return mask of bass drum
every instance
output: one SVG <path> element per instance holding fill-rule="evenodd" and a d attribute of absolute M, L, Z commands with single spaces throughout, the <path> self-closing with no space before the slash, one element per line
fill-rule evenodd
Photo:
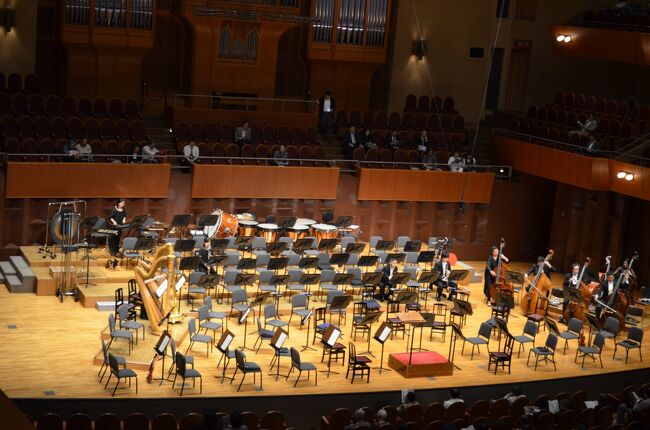
<path fill-rule="evenodd" d="M 212 226 L 205 226 L 203 231 L 206 236 L 213 239 L 232 237 L 237 233 L 239 223 L 236 215 L 230 214 L 219 209 L 212 212 L 212 215 L 217 215 L 218 217 L 217 222 Z"/>
<path fill-rule="evenodd" d="M 51 218 L 49 226 L 49 236 L 52 243 L 59 244 L 77 242 L 79 237 L 80 219 L 80 214 L 75 212 L 67 211 L 59 211 Z"/>

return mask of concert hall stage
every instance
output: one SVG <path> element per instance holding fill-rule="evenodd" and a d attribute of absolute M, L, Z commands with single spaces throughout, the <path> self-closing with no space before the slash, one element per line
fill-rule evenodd
<path fill-rule="evenodd" d="M 0 364 L 0 387 L 10 398 L 27 399 L 86 399 L 109 398 L 111 391 L 100 384 L 97 375 L 101 358 L 100 335 L 106 338 L 108 312 L 102 312 L 67 298 L 61 304 L 55 295 L 11 294 L 3 287 L 0 291 L 0 342 L 2 349 Z M 529 346 L 513 359 L 511 374 L 501 371 L 496 374 L 487 370 L 488 350 L 483 346 L 471 361 L 468 347 L 461 356 L 461 339 L 456 346 L 453 376 L 431 373 L 424 376 L 406 378 L 396 371 L 379 372 L 381 345 L 372 338 L 370 344 L 372 367 L 369 384 L 358 380 L 352 385 L 345 377 L 346 365 L 332 364 L 332 369 L 340 374 L 319 375 L 317 387 L 304 376 L 294 389 L 295 371 L 289 381 L 268 376 L 273 350 L 265 340 L 259 352 L 246 350 L 247 359 L 261 365 L 264 375 L 263 391 L 258 391 L 249 374 L 240 392 L 236 392 L 240 374 L 235 384 L 220 383 L 221 369 L 216 367 L 221 355 L 215 347 L 207 358 L 205 345 L 195 345 L 191 352 L 195 359 L 195 367 L 203 376 L 203 394 L 188 386 L 183 397 L 224 398 L 305 395 L 327 395 L 365 393 L 391 393 L 403 389 L 429 390 L 450 387 L 471 387 L 555 380 L 561 378 L 576 378 L 647 368 L 650 362 L 640 363 L 638 351 L 631 351 L 629 362 L 625 365 L 625 353 L 620 351 L 613 359 L 613 341 L 607 340 L 603 357 L 604 369 L 588 360 L 583 370 L 574 361 L 576 342 L 570 342 L 566 355 L 562 353 L 561 344 L 557 355 L 557 372 L 552 366 L 542 365 L 534 372 L 532 366 L 526 366 Z M 139 393 L 122 383 L 116 394 L 117 399 L 150 399 L 179 397 L 180 388 L 172 389 L 172 382 L 146 384 L 147 368 L 152 356 L 156 337 L 147 331 L 145 340 L 140 339 L 129 357 L 125 341 L 116 340 L 110 348 L 113 353 L 126 356 L 129 361 L 138 363 Z M 313 346 L 311 340 L 313 327 L 299 326 L 299 319 L 294 317 L 291 322 L 286 346 L 293 346 L 302 351 L 304 345 L 315 348 L 302 352 L 302 361 L 315 363 L 319 370 L 326 370 L 326 364 L 321 363 L 322 348 L 318 341 Z M 481 323 L 490 318 L 490 308 L 484 304 L 482 293 L 483 284 L 481 280 L 469 285 L 473 314 L 462 329 L 466 336 L 475 336 Z M 424 329 L 422 345 L 443 364 L 448 357 L 451 333 L 448 329 L 445 343 L 439 333 L 434 332 L 431 341 L 428 332 Z M 249 318 L 248 325 L 240 325 L 231 317 L 227 327 L 235 334 L 234 345 L 252 347 L 257 337 L 254 318 Z M 103 274 L 106 284 L 126 289 L 126 282 L 132 274 L 126 270 L 110 271 L 103 269 L 100 258 L 92 270 Z M 385 342 L 384 367 L 388 367 L 390 355 L 408 353 L 409 337 L 398 334 Z M 511 314 L 509 328 L 514 335 L 521 334 L 526 321 L 518 307 Z M 338 341 L 347 347 L 351 340 L 352 310 L 351 304 L 342 325 L 343 337 Z M 187 350 L 187 316 L 183 323 L 174 327 L 181 353 Z M 292 308 L 287 298 L 279 298 L 281 320 L 288 321 Z M 85 297 L 90 297 L 93 293 L 108 294 L 108 288 L 93 285 L 81 288 Z M 359 336 L 355 341 L 358 355 L 368 349 L 368 340 Z M 289 358 L 283 357 L 280 363 L 280 374 L 286 374 L 289 369 Z M 543 345 L 548 332 L 540 331 L 534 345 Z M 525 270 L 529 263 L 512 263 L 511 270 Z M 484 262 L 469 262 L 476 272 L 482 272 Z M 230 303 L 214 304 L 215 310 L 229 311 Z M 183 300 L 183 313 L 194 317 L 187 302 Z M 650 358 L 650 342 L 644 342 L 643 354 Z M 311 303 L 317 307 L 325 304 L 314 296 Z M 154 377 L 159 377 L 161 362 L 156 362 Z M 430 310 L 435 300 L 431 294 L 426 307 Z M 497 347 L 497 337 L 493 336 L 490 342 L 491 347 Z M 560 282 L 561 274 L 553 277 L 554 286 Z M 372 328 L 373 335 L 380 325 L 376 323 Z M 453 303 L 443 301 L 450 309 Z M 420 336 L 416 331 L 416 346 Z M 256 289 L 250 288 L 252 298 Z M 398 401 L 390 394 L 393 403 Z"/>

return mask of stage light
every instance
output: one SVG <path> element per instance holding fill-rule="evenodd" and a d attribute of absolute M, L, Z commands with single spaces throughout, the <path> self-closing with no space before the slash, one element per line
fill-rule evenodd
<path fill-rule="evenodd" d="M 557 36 L 556 41 L 559 42 L 563 42 L 565 38 L 565 35 L 564 35 L 560 34 L 562 35 Z"/>
<path fill-rule="evenodd" d="M 13 27 L 15 27 L 15 11 L 9 7 L 5 7 L 0 10 L 0 24 L 4 28 L 6 33 L 11 32 Z"/>
<path fill-rule="evenodd" d="M 499 173 L 504 173 L 504 169 L 502 168 L 500 168 L 499 171 Z"/>
<path fill-rule="evenodd" d="M 626 172 L 622 171 L 619 171 L 617 174 L 617 178 L 620 179 L 624 179 L 626 176 Z"/>
<path fill-rule="evenodd" d="M 412 55 L 414 55 L 418 60 L 422 60 L 423 58 L 426 54 L 427 44 L 426 40 L 422 39 L 417 40 L 413 41 L 412 50 Z"/>
<path fill-rule="evenodd" d="M 634 178 L 634 174 L 630 173 L 627 173 L 625 176 L 625 180 L 628 181 L 632 181 Z"/>
<path fill-rule="evenodd" d="M 169 128 L 169 133 L 172 134 L 173 133 L 173 129 L 171 128 Z"/>
<path fill-rule="evenodd" d="M 564 38 L 564 42 L 566 43 L 570 43 L 572 41 L 572 37 L 570 35 L 566 35 Z"/>

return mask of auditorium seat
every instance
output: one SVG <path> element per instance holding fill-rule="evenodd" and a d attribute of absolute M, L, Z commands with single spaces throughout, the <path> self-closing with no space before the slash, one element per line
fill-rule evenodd
<path fill-rule="evenodd" d="M 425 130 L 427 127 L 427 117 L 426 115 L 422 113 L 418 113 L 415 117 L 414 128 L 417 130 Z"/>
<path fill-rule="evenodd" d="M 305 133 L 305 140 L 306 144 L 311 145 L 317 145 L 318 143 L 316 129 L 312 127 L 308 128 Z"/>
<path fill-rule="evenodd" d="M 97 98 L 94 103 L 93 110 L 93 116 L 101 118 L 110 116 L 109 113 L 108 105 L 105 99 L 103 98 Z"/>
<path fill-rule="evenodd" d="M 186 141 L 189 137 L 189 129 L 186 123 L 181 121 L 180 121 L 175 124 L 173 132 L 175 141 L 178 143 L 178 142 L 182 142 Z"/>
<path fill-rule="evenodd" d="M 99 155 L 104 154 L 104 148 L 103 143 L 99 140 L 91 140 L 90 143 L 92 151 L 93 154 L 97 154 Z"/>
<path fill-rule="evenodd" d="M 276 130 L 274 126 L 269 125 L 265 125 L 263 128 L 263 143 L 266 144 L 273 144 L 277 143 L 277 141 Z"/>
<path fill-rule="evenodd" d="M 189 139 L 193 140 L 198 143 L 204 139 L 203 130 L 203 125 L 197 122 L 192 122 L 189 127 Z"/>
<path fill-rule="evenodd" d="M 458 113 L 455 109 L 455 102 L 453 98 L 451 97 L 445 97 L 444 101 L 443 102 L 443 112 L 448 113 Z"/>
<path fill-rule="evenodd" d="M 292 143 L 291 135 L 289 129 L 285 126 L 281 126 L 277 128 L 277 142 L 283 145 L 288 145 Z"/>
<path fill-rule="evenodd" d="M 33 125 L 31 117 L 27 116 L 22 116 L 17 119 L 16 126 L 17 134 L 21 139 L 31 137 L 34 135 L 33 130 Z"/>
<path fill-rule="evenodd" d="M 124 141 L 120 141 L 120 145 L 121 149 L 120 148 L 120 153 L 126 155 L 132 155 L 133 151 L 136 146 L 136 145 L 133 141 L 129 140 L 122 140 Z"/>
<path fill-rule="evenodd" d="M 149 418 L 145 415 L 141 413 L 133 413 L 128 415 L 124 421 L 123 426 L 124 430 L 149 430 L 150 426 L 150 422 Z"/>
<path fill-rule="evenodd" d="M 116 139 L 126 139 L 130 138 L 131 134 L 128 121 L 123 119 L 119 119 L 114 125 L 114 130 L 113 134 Z M 102 122 L 102 130 L 104 126 L 104 123 L 108 123 L 112 124 L 114 123 L 110 120 L 107 119 Z"/>
<path fill-rule="evenodd" d="M 401 124 L 402 129 L 407 130 L 413 130 L 415 125 L 414 114 L 410 113 L 405 113 L 402 117 L 402 126 Z"/>
<path fill-rule="evenodd" d="M 209 143 L 214 143 L 219 141 L 219 134 L 217 125 L 214 123 L 206 123 L 203 129 L 204 136 L 204 140 Z"/>
<path fill-rule="evenodd" d="M 83 137 L 83 124 L 79 118 L 74 117 L 70 118 L 67 124 L 68 135 L 75 139 L 79 139 Z"/>
<path fill-rule="evenodd" d="M 80 117 L 85 118 L 93 116 L 93 112 L 92 101 L 87 97 L 83 97 L 77 101 L 77 115 Z"/>
<path fill-rule="evenodd" d="M 176 430 L 178 427 L 178 422 L 177 418 L 173 415 L 168 413 L 164 413 L 155 417 L 151 422 L 151 430 Z"/>
<path fill-rule="evenodd" d="M 400 129 L 402 121 L 400 115 L 396 112 L 391 112 L 388 123 L 388 128 L 392 130 L 393 129 L 397 130 Z"/>
<path fill-rule="evenodd" d="M 427 124 L 427 128 L 432 131 L 439 131 L 441 127 L 440 124 L 440 118 L 438 114 L 432 114 L 428 116 Z"/>
<path fill-rule="evenodd" d="M 13 94 L 23 92 L 23 89 L 22 78 L 19 74 L 15 73 L 11 73 L 9 76 L 7 84 L 7 88 L 9 92 Z"/>
<path fill-rule="evenodd" d="M 42 116 L 46 115 L 45 105 L 43 97 L 40 95 L 33 95 L 29 101 L 29 112 L 31 115 Z"/>
<path fill-rule="evenodd" d="M 122 101 L 118 99 L 113 99 L 110 101 L 109 108 L 109 115 L 113 118 L 119 118 L 123 117 L 123 108 Z"/>
<path fill-rule="evenodd" d="M 364 128 L 371 129 L 375 127 L 375 113 L 372 111 L 365 111 L 362 118 L 362 125 Z"/>
<path fill-rule="evenodd" d="M 312 158 L 315 160 L 325 160 L 327 159 L 327 154 L 326 156 L 325 149 L 321 146 L 316 146 L 315 148 L 314 146 Z M 314 161 L 314 165 L 318 167 L 324 167 L 329 166 L 329 163 L 328 163 L 324 161 Z"/>
<path fill-rule="evenodd" d="M 127 119 L 141 119 L 141 116 L 138 111 L 138 106 L 135 100 L 131 99 L 127 100 L 124 106 L 124 117 Z"/>
<path fill-rule="evenodd" d="M 77 114 L 77 105 L 75 99 L 71 97 L 67 96 L 68 97 L 64 97 L 62 104 L 62 112 L 63 116 L 76 116 Z"/>
<path fill-rule="evenodd" d="M 2 73 L 0 73 L 0 93 L 6 92 L 7 90 L 6 82 L 6 78 L 4 74 Z"/>
<path fill-rule="evenodd" d="M 39 143 L 33 138 L 22 139 L 22 147 L 21 152 L 24 154 L 36 154 L 40 153 Z M 38 161 L 40 158 L 40 156 L 34 155 L 25 156 L 25 161 Z"/>
<path fill-rule="evenodd" d="M 39 140 L 39 149 L 41 154 L 52 154 L 56 153 L 56 148 L 54 142 L 49 138 L 44 138 Z"/>
<path fill-rule="evenodd" d="M 406 151 L 402 149 L 396 149 L 392 154 L 392 161 L 396 163 L 405 163 L 406 161 Z M 397 165 L 396 168 L 402 169 L 407 168 L 409 167 L 405 165 Z M 380 154 L 380 158 L 383 153 L 383 149 L 381 153 Z M 385 161 L 387 160 L 383 160 L 381 161 Z"/>
<path fill-rule="evenodd" d="M 226 146 L 226 157 L 232 158 L 239 157 L 240 155 L 240 149 L 238 145 L 234 143 L 231 143 Z M 232 160 L 231 163 L 234 164 L 238 164 L 240 163 L 236 160 Z"/>
<path fill-rule="evenodd" d="M 24 115 L 29 114 L 28 103 L 27 97 L 23 93 L 19 93 L 12 96 L 12 110 L 15 115 Z"/>
<path fill-rule="evenodd" d="M 298 150 L 298 157 L 302 160 L 310 160 L 312 157 L 313 153 L 311 147 L 304 145 L 305 146 L 300 146 Z"/>
<path fill-rule="evenodd" d="M 352 153 L 352 160 L 360 162 L 365 161 L 366 157 L 366 154 L 364 149 L 359 147 L 356 147 Z"/>
<path fill-rule="evenodd" d="M 380 153 L 377 149 L 373 148 L 371 148 L 366 152 L 365 161 L 374 162 L 376 162 L 380 160 Z M 379 166 L 372 164 L 374 165 L 370 165 L 370 167 L 374 167 L 375 168 L 379 167 Z"/>
<path fill-rule="evenodd" d="M 408 94 L 405 101 L 404 112 L 413 112 L 417 110 L 417 97 L 413 94 Z"/>
<path fill-rule="evenodd" d="M 430 110 L 431 112 L 439 114 L 443 112 L 442 105 L 442 100 L 439 96 L 435 96 L 431 98 L 431 105 Z"/>
<path fill-rule="evenodd" d="M 217 143 L 212 145 L 211 152 L 211 156 L 214 157 L 226 157 L 226 148 L 224 144 L 222 143 Z M 228 160 L 222 159 L 214 159 L 211 161 L 215 164 L 226 164 Z"/>
<path fill-rule="evenodd" d="M 340 128 L 347 127 L 348 127 L 348 118 L 347 111 L 343 109 L 341 109 L 336 112 L 335 123 L 336 127 Z"/>
<path fill-rule="evenodd" d="M 90 118 L 85 121 L 83 128 L 84 133 L 87 138 L 92 139 L 97 139 L 100 137 L 99 128 L 97 121 L 93 118 Z"/>
<path fill-rule="evenodd" d="M 115 140 L 108 140 L 105 144 L 105 150 L 106 154 L 113 155 L 117 155 L 121 153 L 121 146 L 119 142 Z"/>
<path fill-rule="evenodd" d="M 388 128 L 388 118 L 386 112 L 382 111 L 378 111 L 375 115 L 375 128 L 382 130 Z"/>
<path fill-rule="evenodd" d="M 245 144 L 241 146 L 241 150 L 240 155 L 243 159 L 241 160 L 242 164 L 248 164 L 248 165 L 257 163 L 255 159 L 255 149 L 252 144 Z"/>
<path fill-rule="evenodd" d="M 141 120 L 134 120 L 131 124 L 131 135 L 133 139 L 137 140 L 141 140 L 146 139 L 147 136 L 144 124 Z"/>
<path fill-rule="evenodd" d="M 4 93 L 0 93 L 0 115 L 13 115 L 13 113 L 10 94 Z"/>
<path fill-rule="evenodd" d="M 349 113 L 348 122 L 348 126 L 353 126 L 357 128 L 360 128 L 362 124 L 362 119 L 361 114 L 358 110 L 354 110 Z"/>
<path fill-rule="evenodd" d="M 270 154 L 269 153 L 269 147 L 265 145 L 257 145 L 256 148 L 256 158 L 266 159 L 271 158 Z"/>
<path fill-rule="evenodd" d="M 291 131 L 291 142 L 296 145 L 301 145 L 305 144 L 305 136 L 304 132 L 302 128 L 295 126 Z"/>
<path fill-rule="evenodd" d="M 51 95 L 46 98 L 45 106 L 46 114 L 51 117 L 56 116 L 62 116 L 62 106 L 61 101 L 59 97 L 55 95 Z"/>
<path fill-rule="evenodd" d="M 288 158 L 291 159 L 295 159 L 291 161 L 289 161 L 289 165 L 294 166 L 300 165 L 299 164 L 299 162 L 294 160 L 299 158 L 298 150 L 296 146 L 292 145 L 290 145 L 285 147 L 288 154 Z"/>
<path fill-rule="evenodd" d="M 428 95 L 421 95 L 418 99 L 418 109 L 416 109 L 420 112 L 429 112 L 430 110 L 430 99 Z"/>
<path fill-rule="evenodd" d="M 21 145 L 20 140 L 14 137 L 12 137 L 4 140 L 4 149 L 6 153 L 8 153 L 17 154 L 21 152 Z"/>

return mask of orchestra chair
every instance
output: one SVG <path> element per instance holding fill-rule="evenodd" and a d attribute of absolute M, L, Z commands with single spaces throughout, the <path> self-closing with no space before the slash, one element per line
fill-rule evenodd
<path fill-rule="evenodd" d="M 402 252 L 407 242 L 411 240 L 409 236 L 398 236 L 396 242 L 396 247 L 398 251 Z"/>
<path fill-rule="evenodd" d="M 212 341 L 212 337 L 207 335 L 198 333 L 196 329 L 196 322 L 194 318 L 190 318 L 188 321 L 188 326 L 190 342 L 186 351 L 186 354 L 191 350 L 195 342 L 202 343 L 206 344 L 206 357 L 209 357 L 209 353 L 213 346 Z"/>
<path fill-rule="evenodd" d="M 126 267 L 128 270 L 130 260 L 135 259 L 137 265 L 137 261 L 142 257 L 139 251 L 135 250 L 135 246 L 137 241 L 137 237 L 125 237 L 122 244 L 123 250 L 122 257 L 120 260 L 120 266 L 124 258 L 126 258 Z"/>
<path fill-rule="evenodd" d="M 353 308 L 352 325 L 350 337 L 354 340 L 356 340 L 357 335 L 360 331 L 363 338 L 366 334 L 370 334 L 370 329 L 369 325 L 365 324 L 361 324 L 361 322 L 368 313 L 367 308 L 365 303 L 361 302 L 357 302 L 353 304 Z"/>
<path fill-rule="evenodd" d="M 170 340 L 171 356 L 172 362 L 168 370 L 167 379 L 171 376 L 172 372 L 176 367 L 176 353 L 177 351 L 174 339 L 172 337 Z M 184 356 L 186 365 L 188 364 L 194 367 L 194 357 L 192 356 L 186 355 Z"/>
<path fill-rule="evenodd" d="M 627 365 L 629 352 L 632 349 L 639 349 L 639 355 L 641 363 L 642 361 L 642 353 L 641 349 L 644 332 L 641 328 L 635 327 L 631 327 L 628 332 L 628 336 L 627 339 L 615 343 L 615 348 L 613 357 L 615 358 L 618 346 L 625 348 L 626 352 L 626 357 L 625 362 Z"/>
<path fill-rule="evenodd" d="M 558 337 L 565 341 L 563 350 L 563 354 L 565 354 L 568 346 L 568 341 L 574 340 L 579 343 L 580 336 L 582 332 L 583 326 L 582 321 L 576 318 L 571 318 L 568 322 L 566 331 L 556 333 Z M 555 325 L 555 329 L 557 329 L 557 325 Z M 551 331 L 555 331 L 552 328 Z"/>
<path fill-rule="evenodd" d="M 202 393 L 202 376 L 197 370 L 193 368 L 187 368 L 187 363 L 184 355 L 177 351 L 175 355 L 175 359 L 176 371 L 173 382 L 172 389 L 174 389 L 176 380 L 179 375 L 182 378 L 180 396 L 182 397 L 185 385 L 185 379 L 192 379 L 193 387 L 195 387 L 196 378 L 199 378 L 200 384 L 200 393 Z"/>
<path fill-rule="evenodd" d="M 253 362 L 247 362 L 244 353 L 238 349 L 235 349 L 236 368 L 231 381 L 231 385 L 234 378 L 238 371 L 242 373 L 242 378 L 237 390 L 239 392 L 246 376 L 249 373 L 253 373 L 254 379 L 254 384 L 256 381 L 256 374 L 259 373 L 260 377 L 260 390 L 262 390 L 262 372 L 261 367 L 257 364 Z"/>
<path fill-rule="evenodd" d="M 118 308 L 123 304 L 127 303 L 129 308 L 129 319 L 135 319 L 136 315 L 134 309 L 135 305 L 124 301 L 123 287 L 120 287 L 115 290 L 114 299 L 115 297 L 115 307 L 114 307 L 116 316 L 118 313 Z"/>
<path fill-rule="evenodd" d="M 492 328 L 489 323 L 485 322 L 481 324 L 478 333 L 476 337 L 463 337 L 463 344 L 461 350 L 461 355 L 465 354 L 464 353 L 464 349 L 466 342 L 472 344 L 472 348 L 470 360 L 473 360 L 474 349 L 477 348 L 479 354 L 480 352 L 480 345 L 486 345 L 489 349 L 489 345 L 490 337 L 492 332 Z"/>
<path fill-rule="evenodd" d="M 253 345 L 253 349 L 258 353 L 264 340 L 270 340 L 273 338 L 274 332 L 263 327 L 261 321 L 260 317 L 256 318 L 258 330 L 258 337 Z M 259 341 L 259 346 L 258 344 Z"/>
<path fill-rule="evenodd" d="M 143 302 L 141 296 L 138 291 L 137 284 L 135 279 L 128 280 L 128 294 L 127 298 L 129 306 L 130 319 L 133 318 L 134 320 L 137 319 L 137 312 L 139 311 L 141 315 L 145 314 Z"/>
<path fill-rule="evenodd" d="M 532 321 L 528 320 L 525 324 L 522 335 L 514 336 L 514 340 L 519 343 L 518 354 L 519 359 L 521 351 L 524 347 L 524 343 L 531 343 L 533 348 L 534 346 L 535 339 L 538 332 L 538 326 Z"/>
<path fill-rule="evenodd" d="M 313 317 L 314 319 L 314 330 L 312 342 L 312 346 L 317 338 L 317 337 L 322 340 L 322 336 L 325 331 L 331 324 L 326 319 L 326 307 L 320 307 L 315 309 Z"/>
<path fill-rule="evenodd" d="M 331 322 L 333 313 L 338 315 L 338 324 L 340 325 L 342 319 L 347 322 L 347 316 L 346 309 L 331 309 L 331 305 L 335 297 L 340 296 L 344 296 L 346 292 L 339 290 L 333 290 L 327 292 L 327 296 L 326 303 L 327 312 L 329 315 L 329 321 Z"/>
<path fill-rule="evenodd" d="M 537 324 L 538 332 L 545 328 L 546 324 L 545 321 L 547 317 L 548 313 L 548 303 L 547 299 L 540 296 L 537 300 L 536 308 L 536 312 L 526 315 L 528 321 L 532 321 Z M 540 312 L 541 306 L 547 301 L 547 305 L 543 307 L 543 311 Z"/>
<path fill-rule="evenodd" d="M 445 342 L 447 327 L 448 327 L 447 320 L 447 308 L 446 304 L 442 303 L 435 303 L 433 307 L 433 319 L 430 326 L 430 342 L 432 339 L 433 331 L 437 332 L 442 333 L 442 339 L 443 343 Z"/>
<path fill-rule="evenodd" d="M 208 307 L 205 305 L 198 309 L 198 313 L 199 329 L 204 328 L 206 335 L 208 331 L 212 331 L 213 335 L 212 334 L 213 343 L 216 338 L 216 331 L 220 329 L 223 334 L 223 325 L 219 323 L 210 320 Z"/>
<path fill-rule="evenodd" d="M 369 364 L 371 360 L 365 356 L 361 355 L 356 355 L 356 348 L 354 343 L 350 342 L 349 345 L 348 361 L 348 365 L 346 375 L 346 380 L 349 376 L 351 370 L 352 372 L 351 384 L 355 382 L 354 381 L 355 377 L 360 376 L 362 380 L 365 375 L 367 379 L 367 383 L 369 383 L 370 373 L 370 368 Z"/>
<path fill-rule="evenodd" d="M 207 288 L 199 286 L 198 284 L 205 273 L 198 271 L 194 271 L 189 276 L 187 296 L 187 301 L 192 309 L 194 309 L 193 305 L 194 303 L 194 295 L 198 295 L 202 296 L 204 302 L 208 294 Z"/>
<path fill-rule="evenodd" d="M 639 307 L 635 306 L 629 306 L 625 318 L 626 325 L 634 327 L 639 326 L 643 327 L 644 323 L 644 308 Z"/>
<path fill-rule="evenodd" d="M 308 303 L 308 295 L 302 293 L 291 296 L 291 312 L 290 317 L 288 322 L 289 326 L 294 315 L 296 315 L 300 318 L 300 322 L 304 318 L 309 314 Z"/>
<path fill-rule="evenodd" d="M 271 303 L 264 306 L 264 329 L 268 324 L 274 329 L 287 327 L 289 330 L 288 324 L 290 323 L 281 320 L 279 315 L 275 304 Z"/>
<path fill-rule="evenodd" d="M 329 364 L 333 361 L 337 362 L 340 357 L 341 361 L 341 365 L 344 366 L 345 364 L 345 355 L 346 347 L 338 342 L 337 341 L 333 347 L 331 347 L 322 341 L 323 347 L 323 351 L 321 359 L 321 363 L 325 362 L 326 356 L 328 360 L 328 368 L 330 367 Z"/>
<path fill-rule="evenodd" d="M 396 301 L 387 301 L 386 321 L 391 328 L 391 341 L 396 333 L 399 332 L 403 333 L 402 339 L 404 339 L 407 332 L 405 324 L 401 321 L 397 315 L 400 311 L 400 303 Z M 390 315 L 393 314 L 393 316 Z"/>
<path fill-rule="evenodd" d="M 616 341 L 617 334 L 619 330 L 619 319 L 612 317 L 607 317 L 602 329 L 598 333 L 602 334 L 605 339 L 613 339 L 615 343 Z"/>
<path fill-rule="evenodd" d="M 109 383 L 112 376 L 114 376 L 118 379 L 115 387 L 113 390 L 112 395 L 113 397 L 120 383 L 120 379 L 128 379 L 129 383 L 129 386 L 131 386 L 131 379 L 135 377 L 136 387 L 136 395 L 138 392 L 138 381 L 137 374 L 132 369 L 124 368 L 120 369 L 117 358 L 110 353 L 109 354 L 109 364 L 111 372 L 104 388 L 106 389 Z"/>
<path fill-rule="evenodd" d="M 554 355 L 557 347 L 558 337 L 552 332 L 548 334 L 544 347 L 534 347 L 530 349 L 527 361 L 527 367 L 529 364 L 531 354 L 535 354 L 535 371 L 537 368 L 539 362 L 543 360 L 546 363 L 550 361 L 554 364 L 554 369 L 557 370 Z"/>
<path fill-rule="evenodd" d="M 225 352 L 221 351 L 219 352 L 222 352 L 222 356 L 217 363 L 217 367 L 218 369 L 223 359 L 223 369 L 221 379 L 221 383 L 223 383 L 225 378 L 226 379 L 230 379 L 232 382 L 233 378 L 231 377 L 227 377 L 225 376 L 226 372 L 231 360 L 235 358 L 235 350 L 232 350 L 228 348 Z"/>
<path fill-rule="evenodd" d="M 212 311 L 212 298 L 207 295 L 204 301 L 204 306 L 207 307 L 209 319 L 216 319 L 220 320 L 222 324 L 227 328 L 228 316 L 227 312 Z"/>
<path fill-rule="evenodd" d="M 353 275 L 353 278 L 351 282 L 352 294 L 353 298 L 356 293 L 361 298 L 363 298 L 363 292 L 365 288 L 365 285 L 362 280 L 362 273 L 361 268 L 357 267 L 351 267 L 347 269 L 347 273 Z M 357 254 L 351 254 L 352 256 Z M 355 264 L 359 261 L 357 260 Z"/>
<path fill-rule="evenodd" d="M 289 281 L 285 287 L 285 296 L 287 296 L 287 300 L 291 300 L 295 296 L 309 291 L 305 288 L 309 287 L 300 283 L 301 280 L 304 273 L 302 269 L 293 268 L 295 269 L 288 269 Z"/>
<path fill-rule="evenodd" d="M 269 284 L 269 283 L 275 274 L 274 270 L 262 269 L 259 273 L 258 292 L 268 292 L 275 296 L 278 292 L 278 288 L 277 285 L 273 285 Z"/>
<path fill-rule="evenodd" d="M 376 246 L 378 242 L 383 240 L 383 237 L 381 236 L 371 236 L 369 240 L 369 247 L 371 251 L 374 251 Z"/>
<path fill-rule="evenodd" d="M 103 338 L 101 340 L 102 344 L 103 362 L 98 373 L 98 375 L 100 378 L 99 382 L 101 383 L 106 372 L 110 368 L 109 355 L 108 348 Z M 119 356 L 114 356 L 116 359 L 118 364 L 124 368 L 126 367 L 126 361 L 125 357 Z"/>
<path fill-rule="evenodd" d="M 603 368 L 602 359 L 602 350 L 604 346 L 605 338 L 601 333 L 596 333 L 593 340 L 592 344 L 588 346 L 578 346 L 574 360 L 576 363 L 580 353 L 582 357 L 581 369 L 585 367 L 584 366 L 585 359 L 588 355 L 595 363 L 596 356 L 597 354 L 600 362 L 601 368 Z"/>
<path fill-rule="evenodd" d="M 249 306 L 248 303 L 248 299 L 246 290 L 238 287 L 232 291 L 231 302 L 231 307 L 229 315 L 233 316 L 233 311 L 237 311 L 241 315 L 248 310 Z"/>
<path fill-rule="evenodd" d="M 142 335 L 143 341 L 145 338 L 145 327 L 144 323 L 135 321 L 130 319 L 130 309 L 129 304 L 125 303 L 120 305 L 117 310 L 118 314 L 119 322 L 120 329 L 133 330 L 135 331 L 135 337 L 136 345 L 138 342 L 138 338 L 137 334 L 140 329 L 142 330 Z"/>
<path fill-rule="evenodd" d="M 589 326 L 588 341 L 591 342 L 591 339 L 593 335 L 593 333 L 596 333 L 600 331 L 600 323 L 598 319 L 596 319 L 595 315 L 591 314 L 586 314 L 587 322 Z"/>
<path fill-rule="evenodd" d="M 133 345 L 133 333 L 127 330 L 116 329 L 116 323 L 115 316 L 111 313 L 108 318 L 109 330 L 111 339 L 107 348 L 107 349 L 111 347 L 112 342 L 116 339 L 124 339 L 128 341 L 129 345 L 128 352 L 130 356 Z"/>
<path fill-rule="evenodd" d="M 342 294 L 344 293 L 338 290 L 338 286 L 333 284 L 332 282 L 336 276 L 336 272 L 332 269 L 325 269 L 321 271 L 320 283 L 321 295 L 325 293 L 328 301 L 330 296 L 329 293 L 333 291 L 338 291 Z"/>
<path fill-rule="evenodd" d="M 296 386 L 300 379 L 301 375 L 303 371 L 307 371 L 308 373 L 307 379 L 309 379 L 311 371 L 314 371 L 315 375 L 315 386 L 317 386 L 317 377 L 318 375 L 317 368 L 314 364 L 306 362 L 302 362 L 300 354 L 298 350 L 293 347 L 290 348 L 291 363 L 291 367 L 286 377 L 286 381 L 288 379 L 294 369 L 298 371 L 298 376 L 294 384 L 294 389 Z"/>

